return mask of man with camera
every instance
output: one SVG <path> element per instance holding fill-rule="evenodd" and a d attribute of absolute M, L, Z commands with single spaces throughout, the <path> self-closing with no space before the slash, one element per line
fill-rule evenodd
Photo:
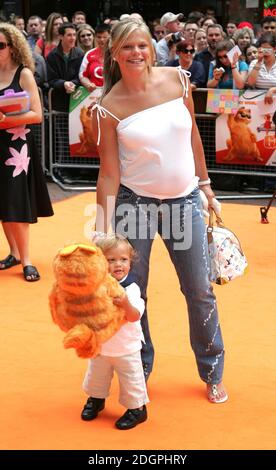
<path fill-rule="evenodd" d="M 156 46 L 157 58 L 157 62 L 160 67 L 166 65 L 170 58 L 169 54 L 170 50 L 168 44 L 170 40 L 176 43 L 181 39 L 182 35 L 182 25 L 180 21 L 185 16 L 181 13 L 175 14 L 171 12 L 167 12 L 161 17 L 160 24 L 166 28 L 166 36 L 159 41 Z"/>

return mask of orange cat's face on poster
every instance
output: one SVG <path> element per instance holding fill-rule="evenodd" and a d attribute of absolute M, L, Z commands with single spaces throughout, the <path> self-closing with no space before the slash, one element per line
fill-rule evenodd
<path fill-rule="evenodd" d="M 243 122 L 248 125 L 251 120 L 251 110 L 248 108 L 243 107 L 239 108 L 235 116 L 235 121 L 239 122 Z"/>

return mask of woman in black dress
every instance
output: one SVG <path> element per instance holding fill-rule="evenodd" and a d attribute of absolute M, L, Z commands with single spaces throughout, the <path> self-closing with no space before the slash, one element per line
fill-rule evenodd
<path fill-rule="evenodd" d="M 0 261 L 0 270 L 7 269 L 21 263 L 23 267 L 24 278 L 28 281 L 34 281 L 39 280 L 40 276 L 36 268 L 31 262 L 29 252 L 29 223 L 37 223 L 37 217 L 52 216 L 53 212 L 40 162 L 30 125 L 40 123 L 42 119 L 42 111 L 38 91 L 33 74 L 34 65 L 30 49 L 23 35 L 15 26 L 5 23 L 0 23 L 0 96 L 5 94 L 7 90 L 12 89 L 16 92 L 26 91 L 30 97 L 30 107 L 28 111 L 21 114 L 9 115 L 5 108 L 1 107 L 1 98 L 0 102 L 0 218 L 10 249 L 10 254 L 4 259 Z"/>

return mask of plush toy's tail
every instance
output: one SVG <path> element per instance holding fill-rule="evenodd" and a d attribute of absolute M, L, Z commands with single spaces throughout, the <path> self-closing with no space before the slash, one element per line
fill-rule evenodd
<path fill-rule="evenodd" d="M 84 358 L 90 358 L 94 357 L 99 353 L 100 349 L 95 332 L 87 327 L 85 324 L 79 324 L 70 329 L 64 338 L 63 343 L 65 348 L 75 348 L 78 356 Z"/>

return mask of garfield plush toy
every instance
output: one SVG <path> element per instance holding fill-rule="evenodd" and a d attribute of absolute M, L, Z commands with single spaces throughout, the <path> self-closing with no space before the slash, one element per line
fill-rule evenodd
<path fill-rule="evenodd" d="M 59 251 L 54 260 L 53 264 L 56 281 L 49 296 L 51 313 L 53 320 L 61 329 L 67 333 L 63 341 L 65 348 L 75 348 L 78 356 L 85 358 L 94 357 L 100 352 L 101 344 L 113 336 L 126 321 L 124 309 L 113 304 L 113 298 L 125 295 L 125 291 L 116 280 L 108 272 L 108 263 L 100 248 L 94 245 L 77 244 L 67 246 Z"/>
<path fill-rule="evenodd" d="M 226 161 L 231 161 L 235 159 L 242 159 L 249 158 L 256 161 L 263 161 L 256 143 L 256 136 L 249 127 L 249 124 L 251 120 L 251 110 L 244 107 L 240 107 L 235 115 L 229 114 L 227 123 L 230 133 L 231 138 L 226 140 L 226 143 L 229 150 L 227 154 L 224 159 Z"/>

